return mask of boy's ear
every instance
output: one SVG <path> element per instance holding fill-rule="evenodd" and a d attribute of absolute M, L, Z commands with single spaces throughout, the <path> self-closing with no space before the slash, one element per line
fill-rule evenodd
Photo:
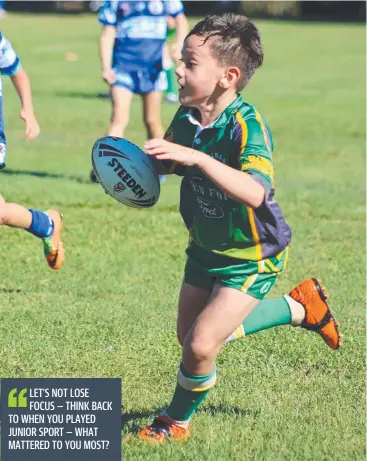
<path fill-rule="evenodd" d="M 226 68 L 225 74 L 220 81 L 220 85 L 223 89 L 227 89 L 236 85 L 236 84 L 240 78 L 241 74 L 240 70 L 238 67 L 232 66 L 234 67 L 230 67 Z"/>

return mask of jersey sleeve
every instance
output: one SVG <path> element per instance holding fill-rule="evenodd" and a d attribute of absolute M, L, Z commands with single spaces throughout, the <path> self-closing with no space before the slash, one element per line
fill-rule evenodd
<path fill-rule="evenodd" d="M 179 14 L 184 13 L 184 8 L 182 2 L 179 0 L 167 0 L 165 3 L 166 7 L 166 11 L 167 15 L 174 17 L 178 16 Z"/>
<path fill-rule="evenodd" d="M 105 1 L 99 10 L 98 17 L 98 22 L 104 26 L 116 26 L 117 22 L 117 3 L 119 2 L 113 1 Z"/>
<path fill-rule="evenodd" d="M 19 70 L 21 66 L 21 63 L 19 58 L 15 52 L 10 42 L 3 36 L 1 36 L 0 45 L 0 74 L 7 76 L 12 76 L 16 74 Z"/>
<path fill-rule="evenodd" d="M 273 148 L 271 133 L 269 128 L 259 113 L 245 120 L 237 113 L 236 117 L 238 122 L 234 136 L 234 141 L 237 141 L 239 146 L 239 161 L 241 170 L 249 174 L 264 187 L 267 198 L 274 184 L 274 170 L 272 154 Z"/>

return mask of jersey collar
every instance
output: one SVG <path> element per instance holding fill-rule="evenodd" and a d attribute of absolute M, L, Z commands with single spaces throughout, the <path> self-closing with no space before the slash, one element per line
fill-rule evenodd
<path fill-rule="evenodd" d="M 202 129 L 213 128 L 221 128 L 227 124 L 234 112 L 236 112 L 243 102 L 242 94 L 238 94 L 237 98 L 222 112 L 216 120 L 209 125 L 202 127 L 198 119 L 198 110 L 191 107 L 185 115 L 192 124 L 198 126 Z"/>

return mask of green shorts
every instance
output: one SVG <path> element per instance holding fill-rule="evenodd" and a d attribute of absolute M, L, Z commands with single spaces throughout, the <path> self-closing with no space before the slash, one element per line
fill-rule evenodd
<path fill-rule="evenodd" d="M 189 254 L 185 268 L 184 281 L 189 284 L 194 286 L 211 292 L 215 284 L 217 284 L 239 290 L 257 299 L 263 299 L 275 283 L 281 272 L 285 269 L 288 258 L 288 248 L 285 248 L 281 253 L 271 258 L 259 261 L 246 261 L 239 264 L 230 257 L 229 263 L 236 263 L 228 266 L 228 258 L 221 257 L 216 260 L 222 262 L 214 267 L 213 264 L 214 258 L 209 255 L 208 262 L 204 262 L 201 254 L 199 258 L 194 258 Z"/>

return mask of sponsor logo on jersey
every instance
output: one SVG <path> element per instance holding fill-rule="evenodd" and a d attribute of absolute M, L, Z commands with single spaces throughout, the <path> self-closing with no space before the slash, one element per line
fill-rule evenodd
<path fill-rule="evenodd" d="M 218 206 L 206 200 L 204 200 L 200 197 L 196 197 L 197 202 L 201 211 L 205 217 L 210 218 L 222 218 L 224 215 L 224 211 Z"/>
<path fill-rule="evenodd" d="M 260 292 L 262 294 L 264 294 L 268 292 L 271 287 L 272 283 L 271 282 L 267 282 L 261 287 Z"/>

